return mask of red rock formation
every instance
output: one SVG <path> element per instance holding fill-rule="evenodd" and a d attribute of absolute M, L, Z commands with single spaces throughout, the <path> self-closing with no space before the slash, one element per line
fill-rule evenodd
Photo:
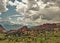
<path fill-rule="evenodd" d="M 24 26 L 21 28 L 17 30 L 23 32 L 28 30 L 27 26 Z"/>
<path fill-rule="evenodd" d="M 23 33 L 27 31 L 28 31 L 32 34 L 33 32 L 34 34 L 39 31 L 41 30 L 45 30 L 45 29 L 49 31 L 53 31 L 55 27 L 56 28 L 60 28 L 60 24 L 47 24 L 49 23 L 38 26 L 34 29 L 30 29 L 26 27 L 28 26 L 22 26 L 24 27 L 17 29 L 19 30 L 11 30 L 7 33 L 15 33 L 17 34 L 20 33 L 18 34 Z M 0 28 L 2 28 L 2 26 L 0 26 Z M 4 27 L 3 30 L 4 32 Z M 3 29 L 1 29 L 1 30 L 2 30 Z M 37 30 L 38 30 L 38 31 L 37 31 Z"/>
<path fill-rule="evenodd" d="M 14 33 L 18 30 L 11 30 L 9 31 L 7 32 L 9 33 Z"/>
<path fill-rule="evenodd" d="M 49 29 L 53 28 L 51 29 L 56 28 L 60 28 L 60 24 L 50 24 L 46 23 L 48 24 L 44 24 L 37 27 L 38 30 L 44 29 L 48 29 L 51 28 Z"/>
<path fill-rule="evenodd" d="M 60 28 L 60 24 L 56 24 L 57 28 Z"/>

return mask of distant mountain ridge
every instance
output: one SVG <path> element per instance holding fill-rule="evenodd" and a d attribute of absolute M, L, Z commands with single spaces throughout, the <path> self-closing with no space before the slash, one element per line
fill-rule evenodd
<path fill-rule="evenodd" d="M 21 31 L 23 33 L 27 31 L 43 31 L 41 30 L 53 31 L 54 29 L 55 27 L 55 29 L 59 28 L 60 30 L 60 24 L 51 24 L 47 23 L 47 24 L 40 25 L 35 27 L 36 28 L 29 28 L 26 26 L 24 26 L 15 30 L 11 30 L 7 33 L 11 33 L 9 34 L 14 33 L 16 33 L 19 34 L 17 33 L 21 34 Z"/>
<path fill-rule="evenodd" d="M 5 28 L 1 25 L 0 26 L 0 33 L 5 33 L 6 32 Z"/>
<path fill-rule="evenodd" d="M 15 30 L 13 29 L 9 30 L 10 33 L 16 32 L 20 31 L 21 32 L 32 30 L 39 30 L 48 29 L 59 28 L 60 28 L 60 23 L 55 23 L 51 24 L 47 23 L 42 25 L 36 26 L 34 28 L 30 27 L 32 28 L 28 28 L 27 26 L 22 26 L 22 27 Z M 6 32 L 6 30 L 1 24 L 0 26 L 0 31 L 2 32 Z"/>

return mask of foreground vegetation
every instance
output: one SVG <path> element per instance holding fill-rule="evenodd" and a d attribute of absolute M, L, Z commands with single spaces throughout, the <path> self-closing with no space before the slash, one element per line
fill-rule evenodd
<path fill-rule="evenodd" d="M 57 29 L 53 30 L 55 31 L 45 31 L 47 30 L 39 31 L 31 31 L 31 33 L 30 35 L 28 31 L 22 32 L 25 34 L 18 35 L 18 33 L 15 33 L 15 35 L 13 34 L 8 35 L 6 34 L 0 34 L 0 43 L 60 43 L 60 31 Z M 27 32 L 28 32 L 28 33 L 27 34 Z"/>

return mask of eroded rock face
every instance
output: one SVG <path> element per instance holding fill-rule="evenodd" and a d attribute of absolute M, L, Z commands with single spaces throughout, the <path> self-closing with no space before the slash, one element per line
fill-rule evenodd
<path fill-rule="evenodd" d="M 23 32 L 28 30 L 27 26 L 23 26 L 22 28 L 18 29 L 18 31 L 22 31 Z"/>
<path fill-rule="evenodd" d="M 60 28 L 60 24 L 52 24 L 46 23 L 48 24 L 45 24 L 38 26 L 37 30 L 49 29 L 47 30 L 51 29 L 49 30 L 53 29 L 52 30 L 55 28 Z"/>

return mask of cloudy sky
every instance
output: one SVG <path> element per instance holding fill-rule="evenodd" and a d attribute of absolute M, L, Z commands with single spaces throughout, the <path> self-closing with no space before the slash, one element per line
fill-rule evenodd
<path fill-rule="evenodd" d="M 25 26 L 23 25 L 31 26 L 35 26 L 40 25 L 46 23 L 60 23 L 60 0 L 0 0 L 0 24 L 4 24 L 15 25 L 22 25 Z"/>

